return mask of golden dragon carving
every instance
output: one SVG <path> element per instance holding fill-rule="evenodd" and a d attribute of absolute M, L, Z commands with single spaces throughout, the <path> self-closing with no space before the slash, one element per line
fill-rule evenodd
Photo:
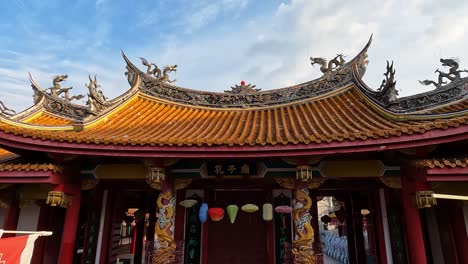
<path fill-rule="evenodd" d="M 175 206 L 175 199 L 174 194 L 171 190 L 167 190 L 160 193 L 157 202 L 158 209 L 159 215 L 158 220 L 155 227 L 155 233 L 156 233 L 158 242 L 155 253 L 152 256 L 152 264 L 169 264 L 175 262 L 175 253 L 176 245 L 174 239 L 174 226 L 175 214 L 174 210 Z"/>
<path fill-rule="evenodd" d="M 294 256 L 294 263 L 307 264 L 316 264 L 314 253 L 312 249 L 312 245 L 314 238 L 314 230 L 311 224 L 311 215 L 309 211 L 312 205 L 312 199 L 310 198 L 308 189 L 296 189 L 294 196 L 294 207 L 293 216 L 295 232 L 295 239 L 293 243 L 293 248 L 292 252 Z"/>

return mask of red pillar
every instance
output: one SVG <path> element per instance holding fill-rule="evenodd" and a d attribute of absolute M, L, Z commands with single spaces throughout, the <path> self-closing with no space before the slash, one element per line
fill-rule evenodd
<path fill-rule="evenodd" d="M 401 178 L 402 184 L 402 192 L 401 190 L 404 216 L 406 233 L 406 240 L 409 254 L 408 255 L 410 263 L 427 263 L 427 259 L 425 249 L 422 225 L 421 226 L 420 214 L 419 210 L 416 206 L 414 200 L 414 192 L 418 190 L 422 190 L 424 186 L 421 182 L 417 183 L 415 178 L 410 179 L 410 173 L 404 173 Z M 414 174 L 411 176 L 415 176 Z"/>
<path fill-rule="evenodd" d="M 73 262 L 74 248 L 75 247 L 76 233 L 79 219 L 80 203 L 80 185 L 74 185 L 70 187 L 70 192 L 69 192 L 72 196 L 71 204 L 66 210 L 62 237 L 60 249 L 59 259 L 58 263 L 65 264 Z"/>
<path fill-rule="evenodd" d="M 36 240 L 33 253 L 31 260 L 31 264 L 38 264 L 42 263 L 43 259 L 43 255 L 45 250 L 45 242 L 44 238 L 47 238 L 45 237 Z M 47 206 L 44 202 L 40 209 L 38 221 L 37 228 L 36 230 L 40 231 L 44 230 L 48 230 L 48 215 L 51 213 L 49 209 L 50 209 L 48 204 Z"/>
<path fill-rule="evenodd" d="M 175 223 L 174 239 L 178 247 L 183 245 L 178 242 L 180 242 L 184 240 L 184 236 L 185 230 L 184 231 L 185 225 L 185 215 L 186 211 L 184 207 L 180 206 L 176 206 Z M 186 195 L 186 191 L 185 189 L 181 189 L 181 190 L 176 191 L 176 199 L 181 201 L 185 199 Z M 182 250 L 183 253 L 183 249 L 177 249 L 180 250 L 178 251 Z"/>
<path fill-rule="evenodd" d="M 16 230 L 17 228 L 20 213 L 19 200 L 17 196 L 15 191 L 12 195 L 12 198 L 5 215 L 3 226 L 4 231 L 5 230 Z M 14 234 L 3 234 L 2 238 L 13 237 L 16 235 Z"/>
<path fill-rule="evenodd" d="M 458 258 L 461 263 L 468 263 L 468 235 L 466 231 L 465 223 L 463 214 L 462 203 L 457 201 L 451 201 L 452 205 L 450 220 L 451 222 L 453 232 L 453 236 L 456 247 Z"/>

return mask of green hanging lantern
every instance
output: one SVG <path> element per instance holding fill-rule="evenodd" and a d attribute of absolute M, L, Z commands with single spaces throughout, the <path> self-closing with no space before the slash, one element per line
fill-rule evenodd
<path fill-rule="evenodd" d="M 232 224 L 234 223 L 239 209 L 237 205 L 228 205 L 226 209 L 227 213 L 231 223 Z"/>

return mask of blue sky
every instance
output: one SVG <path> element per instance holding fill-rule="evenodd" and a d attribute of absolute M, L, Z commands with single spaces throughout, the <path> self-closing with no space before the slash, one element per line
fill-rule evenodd
<path fill-rule="evenodd" d="M 434 70 L 440 68 L 438 58 L 443 57 L 459 57 L 462 66 L 468 67 L 468 17 L 468 1 L 446 1 L 400 0 L 384 1 L 362 0 L 351 1 L 335 0 L 285 0 L 281 1 L 227 0 L 158 0 L 146 1 L 96 0 L 60 1 L 46 0 L 16 0 L 0 2 L 0 100 L 19 111 L 32 105 L 32 91 L 26 75 L 29 71 L 43 88 L 51 86 L 51 78 L 57 74 L 69 74 L 69 79 L 65 85 L 74 87 L 74 93 L 84 93 L 88 74 L 96 74 L 106 96 L 113 98 L 129 88 L 124 75 L 124 62 L 120 55 L 121 48 L 135 64 L 139 65 L 139 57 L 144 57 L 159 65 L 178 64 L 177 85 L 200 90 L 222 91 L 243 80 L 265 90 L 294 84 L 320 77 L 319 69 L 310 66 L 309 56 L 333 57 L 336 53 L 344 53 L 349 60 L 363 47 L 373 32 L 375 38 L 369 53 L 370 62 L 365 79 L 370 86 L 377 88 L 382 79 L 386 60 L 395 60 L 397 87 L 402 95 L 409 95 L 430 89 L 417 84 L 419 79 L 435 79 Z"/>

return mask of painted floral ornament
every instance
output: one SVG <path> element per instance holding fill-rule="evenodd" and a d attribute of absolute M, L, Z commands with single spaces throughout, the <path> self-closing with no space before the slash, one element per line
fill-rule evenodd
<path fill-rule="evenodd" d="M 287 206 L 283 205 L 284 206 L 278 206 L 274 208 L 276 209 L 274 209 L 276 213 L 288 214 L 292 212 L 292 208 L 291 206 Z"/>
<path fill-rule="evenodd" d="M 226 209 L 229 219 L 232 225 L 234 223 L 239 209 L 240 208 L 236 205 L 228 205 Z"/>
<path fill-rule="evenodd" d="M 199 214 L 199 218 L 200 222 L 202 222 L 203 223 L 207 221 L 208 215 L 207 216 L 208 211 L 208 207 L 207 203 L 202 203 L 200 207 Z"/>
<path fill-rule="evenodd" d="M 243 212 L 251 213 L 255 212 L 259 210 L 259 207 L 257 205 L 251 204 L 246 204 L 241 207 L 241 210 L 245 211 Z"/>
<path fill-rule="evenodd" d="M 208 214 L 211 220 L 217 222 L 222 220 L 224 216 L 224 210 L 223 208 L 213 207 L 208 209 Z"/>
<path fill-rule="evenodd" d="M 180 205 L 186 208 L 190 208 L 194 206 L 194 205 L 198 203 L 198 201 L 193 199 L 187 199 L 185 200 L 184 200 L 180 202 L 179 201 L 179 205 Z"/>

